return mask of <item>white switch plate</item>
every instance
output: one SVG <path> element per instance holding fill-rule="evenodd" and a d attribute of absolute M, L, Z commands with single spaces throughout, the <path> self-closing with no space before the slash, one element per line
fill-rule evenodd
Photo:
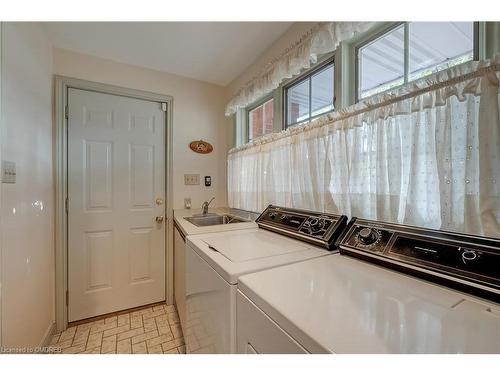
<path fill-rule="evenodd" d="M 200 183 L 200 175 L 198 174 L 184 174 L 184 185 L 199 185 Z"/>
<path fill-rule="evenodd" d="M 184 198 L 184 205 L 186 209 L 190 209 L 191 207 L 191 198 Z"/>
<path fill-rule="evenodd" d="M 16 181 L 16 165 L 15 163 L 10 161 L 2 160 L 1 163 L 1 182 L 4 183 L 9 183 L 14 184 Z"/>

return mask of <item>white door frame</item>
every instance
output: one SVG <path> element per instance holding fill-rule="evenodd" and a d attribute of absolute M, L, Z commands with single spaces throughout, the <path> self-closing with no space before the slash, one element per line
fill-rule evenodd
<path fill-rule="evenodd" d="M 67 329 L 68 319 L 67 293 L 68 289 L 68 255 L 67 251 L 68 237 L 68 226 L 66 206 L 67 188 L 67 146 L 68 126 L 66 117 L 67 99 L 67 93 L 69 88 L 79 89 L 145 100 L 162 103 L 166 103 L 165 130 L 165 180 L 166 197 L 165 214 L 166 219 L 165 232 L 166 245 L 165 268 L 165 298 L 168 304 L 173 304 L 173 193 L 172 169 L 173 151 L 173 131 L 172 127 L 173 113 L 173 96 L 153 93 L 110 85 L 61 76 L 55 76 L 55 184 L 56 190 L 55 205 L 55 309 L 57 332 Z"/>

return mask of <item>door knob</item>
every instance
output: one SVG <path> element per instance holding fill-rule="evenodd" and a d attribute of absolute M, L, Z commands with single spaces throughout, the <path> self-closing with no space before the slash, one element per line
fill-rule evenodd
<path fill-rule="evenodd" d="M 162 223 L 164 219 L 164 216 L 156 216 L 156 219 L 155 219 L 157 223 Z"/>
<path fill-rule="evenodd" d="M 156 198 L 156 199 L 155 201 L 157 205 L 162 205 L 164 202 L 165 201 L 161 198 Z"/>

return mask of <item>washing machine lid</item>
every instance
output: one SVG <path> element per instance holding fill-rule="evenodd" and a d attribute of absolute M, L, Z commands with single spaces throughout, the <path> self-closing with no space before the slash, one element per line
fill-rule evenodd
<path fill-rule="evenodd" d="M 261 230 L 242 233 L 226 233 L 223 237 L 218 236 L 204 240 L 211 249 L 218 252 L 224 256 L 229 260 L 233 262 L 244 262 L 257 259 L 271 257 L 279 255 L 308 250 L 311 247 L 296 241 L 292 241 L 285 238 L 281 238 L 270 232 Z"/>
<path fill-rule="evenodd" d="M 227 232 L 194 235 L 186 237 L 188 245 L 226 280 L 229 284 L 237 284 L 237 278 L 241 275 L 317 257 L 332 254 L 328 250 L 293 239 L 259 228 L 239 230 Z"/>

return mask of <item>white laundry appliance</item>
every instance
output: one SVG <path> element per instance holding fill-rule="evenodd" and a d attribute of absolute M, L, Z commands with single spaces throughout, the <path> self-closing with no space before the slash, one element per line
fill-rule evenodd
<path fill-rule="evenodd" d="M 226 232 L 187 236 L 186 257 L 186 328 L 184 336 L 188 353 L 234 353 L 236 349 L 236 298 L 238 278 L 242 275 L 288 264 L 329 255 L 336 252 L 335 242 L 347 225 L 347 218 L 344 216 L 270 206 L 257 219 L 258 228 Z"/>
<path fill-rule="evenodd" d="M 237 349 L 239 353 L 500 353 L 500 240 L 357 219 L 353 219 L 339 243 L 340 254 L 294 264 L 241 277 L 238 284 L 237 309 Z"/>

